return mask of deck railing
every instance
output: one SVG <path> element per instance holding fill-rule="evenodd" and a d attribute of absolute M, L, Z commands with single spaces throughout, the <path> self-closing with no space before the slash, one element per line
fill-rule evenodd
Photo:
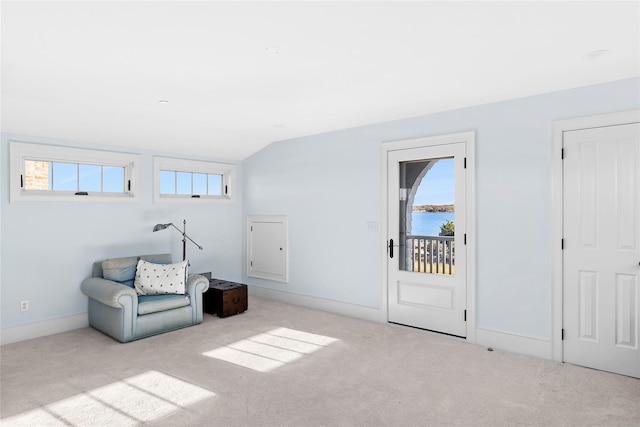
<path fill-rule="evenodd" d="M 406 238 L 406 246 L 408 253 L 407 271 L 421 272 L 451 275 L 455 274 L 455 251 L 454 236 L 430 236 L 408 235 Z"/>

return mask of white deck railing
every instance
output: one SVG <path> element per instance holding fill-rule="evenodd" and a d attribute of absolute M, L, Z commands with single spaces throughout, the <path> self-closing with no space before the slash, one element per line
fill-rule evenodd
<path fill-rule="evenodd" d="M 455 253 L 454 236 L 431 236 L 409 235 L 406 237 L 407 259 L 407 271 L 453 275 L 455 272 Z"/>

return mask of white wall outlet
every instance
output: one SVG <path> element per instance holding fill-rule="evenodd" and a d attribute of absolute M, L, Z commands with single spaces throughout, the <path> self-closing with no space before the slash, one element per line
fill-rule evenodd
<path fill-rule="evenodd" d="M 21 301 L 20 306 L 20 311 L 23 312 L 28 311 L 29 307 L 29 303 L 26 299 L 25 301 Z"/>

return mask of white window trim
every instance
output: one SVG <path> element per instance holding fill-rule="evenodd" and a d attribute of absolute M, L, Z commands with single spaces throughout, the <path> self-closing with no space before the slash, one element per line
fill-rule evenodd
<path fill-rule="evenodd" d="M 204 161 L 180 159 L 156 156 L 153 157 L 153 180 L 154 184 L 153 197 L 154 203 L 184 204 L 186 203 L 203 204 L 212 203 L 216 204 L 223 203 L 235 203 L 236 165 Z M 219 196 L 204 196 L 197 198 L 191 197 L 191 195 L 169 195 L 160 193 L 160 170 L 166 170 L 195 173 L 213 174 L 222 176 L 223 195 Z M 224 190 L 226 187 L 226 195 Z"/>
<path fill-rule="evenodd" d="M 139 172 L 140 156 L 135 154 L 43 144 L 10 141 L 10 203 L 19 202 L 133 202 L 139 201 L 139 194 L 137 187 Z M 125 194 L 116 193 L 91 192 L 87 195 L 80 196 L 67 192 L 24 190 L 21 186 L 21 178 L 24 174 L 25 160 L 38 160 L 50 162 L 85 163 L 121 167 L 125 167 L 125 183 L 130 182 L 130 188 L 125 189 Z"/>

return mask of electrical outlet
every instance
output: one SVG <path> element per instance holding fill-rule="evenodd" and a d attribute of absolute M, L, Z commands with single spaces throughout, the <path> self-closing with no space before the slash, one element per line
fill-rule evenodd
<path fill-rule="evenodd" d="M 20 311 L 23 312 L 28 311 L 29 307 L 29 303 L 26 299 L 25 301 L 21 301 L 20 306 Z"/>

